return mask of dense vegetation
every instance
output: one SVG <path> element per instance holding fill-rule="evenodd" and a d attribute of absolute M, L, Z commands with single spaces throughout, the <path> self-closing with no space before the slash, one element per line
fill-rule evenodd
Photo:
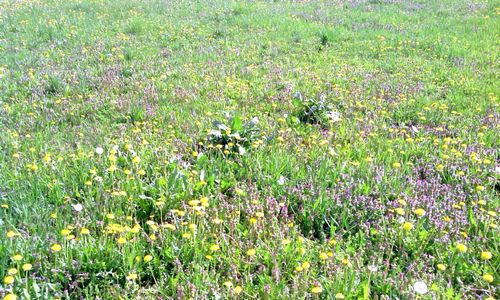
<path fill-rule="evenodd" d="M 499 199 L 499 68 L 500 2 L 473 0 L 451 1 L 357 0 L 347 1 L 109 0 L 0 0 L 0 296 L 6 299 L 304 299 L 494 299 L 498 293 L 499 251 L 498 219 Z"/>

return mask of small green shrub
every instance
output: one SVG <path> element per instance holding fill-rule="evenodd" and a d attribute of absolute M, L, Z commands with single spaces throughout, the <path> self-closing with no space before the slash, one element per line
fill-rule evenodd
<path fill-rule="evenodd" d="M 207 134 L 207 147 L 213 149 L 221 149 L 225 154 L 232 153 L 238 153 L 243 156 L 251 146 L 260 143 L 260 130 L 257 126 L 259 120 L 255 117 L 249 120 L 243 122 L 238 116 L 234 116 L 224 123 L 217 120 L 213 122 L 214 129 L 209 130 Z"/>
<path fill-rule="evenodd" d="M 326 125 L 330 123 L 337 122 L 340 120 L 340 114 L 335 110 L 333 106 L 325 100 L 322 96 L 317 99 L 311 98 L 304 98 L 301 93 L 297 92 L 294 97 L 293 103 L 296 109 L 296 115 L 299 120 L 303 123 L 310 124 L 322 125 Z"/>

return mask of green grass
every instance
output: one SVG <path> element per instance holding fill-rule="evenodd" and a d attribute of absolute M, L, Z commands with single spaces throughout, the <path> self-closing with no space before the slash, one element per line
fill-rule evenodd
<path fill-rule="evenodd" d="M 498 293 L 499 127 L 499 1 L 225 1 L 7 0 L 0 3 L 0 296 L 10 299 L 120 299 L 305 299 L 494 299 Z M 429 291 L 419 295 L 414 286 L 424 281 Z"/>

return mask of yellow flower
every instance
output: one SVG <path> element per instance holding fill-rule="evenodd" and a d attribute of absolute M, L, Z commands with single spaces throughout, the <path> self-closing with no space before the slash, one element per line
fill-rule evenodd
<path fill-rule="evenodd" d="M 485 191 L 484 190 L 485 188 L 483 186 L 479 185 L 478 184 L 475 188 L 477 192 Z"/>
<path fill-rule="evenodd" d="M 19 235 L 19 234 L 13 231 L 8 231 L 6 235 L 7 235 L 8 238 L 12 238 Z"/>
<path fill-rule="evenodd" d="M 492 258 L 492 253 L 488 251 L 485 251 L 481 252 L 481 259 L 484 260 L 488 260 Z"/>
<path fill-rule="evenodd" d="M 394 162 L 392 165 L 393 168 L 395 169 L 399 169 L 401 166 L 402 165 L 398 162 Z"/>
<path fill-rule="evenodd" d="M 445 265 L 440 263 L 441 264 L 437 264 L 437 268 L 441 271 L 442 271 L 446 270 L 446 266 Z"/>
<path fill-rule="evenodd" d="M 490 283 L 494 281 L 494 279 L 492 275 L 490 274 L 485 274 L 482 277 L 486 282 Z"/>
<path fill-rule="evenodd" d="M 135 273 L 129 273 L 126 278 L 129 280 L 134 280 L 138 278 L 138 275 Z"/>
<path fill-rule="evenodd" d="M 32 269 L 32 265 L 28 263 L 24 264 L 23 264 L 22 268 L 24 271 L 28 271 Z"/>
<path fill-rule="evenodd" d="M 215 252 L 219 250 L 220 248 L 220 246 L 216 244 L 214 244 L 210 246 L 210 250 L 213 252 Z"/>
<path fill-rule="evenodd" d="M 14 277 L 10 275 L 3 278 L 5 279 L 3 280 L 4 284 L 8 285 L 14 283 Z"/>
<path fill-rule="evenodd" d="M 123 237 L 121 237 L 117 239 L 117 243 L 119 244 L 123 244 L 126 243 L 126 239 Z"/>
<path fill-rule="evenodd" d="M 23 256 L 19 254 L 17 254 L 11 257 L 11 259 L 15 261 L 19 261 L 22 260 Z"/>
<path fill-rule="evenodd" d="M 402 226 L 403 230 L 405 231 L 409 231 L 413 229 L 413 224 L 409 222 L 404 222 Z"/>
<path fill-rule="evenodd" d="M 249 256 L 254 256 L 256 254 L 256 250 L 252 248 L 252 249 L 247 250 L 246 254 Z"/>
<path fill-rule="evenodd" d="M 442 164 L 438 164 L 436 167 L 436 170 L 440 172 L 444 169 L 444 166 Z"/>
<path fill-rule="evenodd" d="M 144 256 L 144 262 L 148 263 L 149 262 L 153 259 L 153 256 L 151 255 L 148 255 Z"/>
<path fill-rule="evenodd" d="M 107 213 L 109 214 L 106 214 L 106 218 L 109 219 L 115 219 L 115 215 L 111 213 Z"/>
<path fill-rule="evenodd" d="M 306 270 L 310 268 L 310 263 L 308 262 L 303 262 L 302 264 L 302 268 Z"/>
<path fill-rule="evenodd" d="M 236 294 L 240 294 L 243 290 L 241 286 L 236 286 L 233 290 L 234 293 Z"/>
<path fill-rule="evenodd" d="M 54 244 L 51 246 L 51 250 L 55 252 L 57 252 L 61 251 L 62 247 L 60 244 Z"/>
<path fill-rule="evenodd" d="M 319 258 L 322 260 L 324 260 L 328 259 L 328 257 L 327 253 L 322 252 L 319 254 Z"/>
<path fill-rule="evenodd" d="M 12 268 L 8 269 L 8 274 L 10 275 L 14 275 L 18 273 L 18 270 L 15 268 Z"/>
<path fill-rule="evenodd" d="M 426 212 L 425 210 L 421 208 L 416 208 L 418 209 L 415 209 L 414 213 L 419 217 L 420 217 L 424 216 Z"/>
<path fill-rule="evenodd" d="M 227 281 L 222 284 L 228 288 L 233 286 L 231 285 L 233 285 L 231 281 Z"/>
<path fill-rule="evenodd" d="M 395 210 L 396 214 L 400 215 L 404 215 L 405 213 L 405 212 L 403 208 L 395 208 Z"/>
<path fill-rule="evenodd" d="M 314 286 L 311 290 L 311 293 L 316 294 L 318 294 L 322 292 L 323 290 L 322 288 L 318 286 Z"/>
<path fill-rule="evenodd" d="M 132 163 L 136 164 L 140 162 L 141 160 L 139 156 L 135 156 L 134 158 L 133 156 Z"/>
<path fill-rule="evenodd" d="M 467 246 L 461 243 L 459 243 L 456 245 L 456 249 L 461 253 L 465 253 L 467 250 Z"/>
<path fill-rule="evenodd" d="M 90 234 L 90 233 L 89 229 L 85 228 L 82 228 L 80 231 L 80 232 L 82 235 L 86 235 Z"/>
<path fill-rule="evenodd" d="M 338 293 L 335 295 L 335 299 L 339 300 L 344 299 L 345 299 L 345 297 L 342 293 Z"/>
<path fill-rule="evenodd" d="M 17 298 L 18 297 L 14 294 L 10 293 L 6 295 L 3 299 L 4 300 L 16 300 Z"/>

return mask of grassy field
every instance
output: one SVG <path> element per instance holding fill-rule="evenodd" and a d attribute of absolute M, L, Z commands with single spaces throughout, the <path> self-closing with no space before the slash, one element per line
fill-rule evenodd
<path fill-rule="evenodd" d="M 500 2 L 475 0 L 452 1 L 356 0 L 348 1 L 108 0 L 2 0 L 0 8 L 0 299 L 27 299 L 494 299 L 498 297 L 500 236 L 498 226 L 500 190 L 499 116 Z"/>

